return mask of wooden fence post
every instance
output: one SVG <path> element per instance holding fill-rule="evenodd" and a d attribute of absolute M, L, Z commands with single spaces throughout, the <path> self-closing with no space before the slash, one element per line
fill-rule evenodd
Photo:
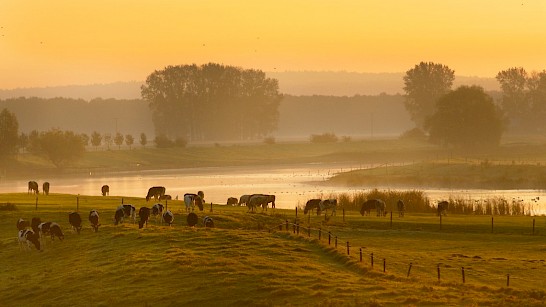
<path fill-rule="evenodd" d="M 374 260 L 373 251 L 370 255 L 371 259 L 371 266 L 373 269 L 374 264 Z"/>
<path fill-rule="evenodd" d="M 532 234 L 535 235 L 535 219 L 533 219 L 533 229 Z"/>
<path fill-rule="evenodd" d="M 385 274 L 386 270 L 386 258 L 384 258 L 383 261 L 383 271 Z"/>
<path fill-rule="evenodd" d="M 331 243 L 331 233 L 329 230 L 328 235 L 328 245 L 332 244 Z"/>
<path fill-rule="evenodd" d="M 438 263 L 437 268 L 437 274 L 438 282 L 442 281 L 441 280 L 440 270 L 440 266 Z"/>
<path fill-rule="evenodd" d="M 350 255 L 350 246 L 348 241 L 346 242 L 347 250 L 347 255 Z"/>
<path fill-rule="evenodd" d="M 393 220 L 393 215 L 391 210 L 390 215 L 390 227 L 392 230 Z"/>
<path fill-rule="evenodd" d="M 300 231 L 299 223 L 297 223 L 296 226 L 297 231 L 297 235 L 299 235 L 299 229 Z"/>
<path fill-rule="evenodd" d="M 77 196 L 77 210 L 76 210 L 78 213 L 79 209 L 79 196 Z"/>
<path fill-rule="evenodd" d="M 35 205 L 35 209 L 37 212 L 38 208 L 38 198 L 36 195 Z"/>
<path fill-rule="evenodd" d="M 362 262 L 362 248 L 360 248 L 360 262 Z"/>
<path fill-rule="evenodd" d="M 465 282 L 465 271 L 463 266 L 461 271 L 462 273 L 462 281 L 464 285 Z"/>
<path fill-rule="evenodd" d="M 338 246 L 337 242 L 338 244 L 337 236 L 335 236 L 335 247 L 337 250 L 337 244 Z"/>
<path fill-rule="evenodd" d="M 408 271 L 407 276 L 409 278 L 412 266 L 412 263 L 410 262 Z"/>
<path fill-rule="evenodd" d="M 296 205 L 295 211 L 296 219 L 298 216 L 298 208 Z"/>
<path fill-rule="evenodd" d="M 491 231 L 493 234 L 494 230 L 494 218 L 492 215 L 491 220 Z"/>
<path fill-rule="evenodd" d="M 319 228 L 318 236 L 319 238 L 319 242 L 321 239 L 321 228 Z"/>
<path fill-rule="evenodd" d="M 507 287 L 511 286 L 510 285 L 510 274 L 507 274 Z"/>

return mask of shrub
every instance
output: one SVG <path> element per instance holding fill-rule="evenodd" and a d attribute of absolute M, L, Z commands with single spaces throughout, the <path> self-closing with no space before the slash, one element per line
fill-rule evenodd
<path fill-rule="evenodd" d="M 331 133 L 324 133 L 320 135 L 313 134 L 310 138 L 311 143 L 333 143 L 338 142 L 338 138 L 335 134 Z"/>
<path fill-rule="evenodd" d="M 164 135 L 160 135 L 155 137 L 154 142 L 158 148 L 167 148 L 174 147 L 174 143 L 167 137 Z"/>

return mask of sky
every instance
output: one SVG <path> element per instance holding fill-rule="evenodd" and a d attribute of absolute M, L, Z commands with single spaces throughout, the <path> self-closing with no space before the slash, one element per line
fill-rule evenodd
<path fill-rule="evenodd" d="M 293 71 L 341 71 L 377 73 L 384 72 L 405 72 L 422 61 L 440 63 L 455 70 L 456 75 L 494 77 L 499 71 L 512 67 L 522 67 L 529 71 L 546 70 L 546 0 L 502 0 L 351 0 L 323 1 L 277 0 L 273 1 L 239 0 L 223 1 L 201 0 L 22 0 L 0 0 L 0 89 L 107 83 L 122 81 L 143 81 L 150 73 L 170 65 L 217 63 L 272 72 Z"/>

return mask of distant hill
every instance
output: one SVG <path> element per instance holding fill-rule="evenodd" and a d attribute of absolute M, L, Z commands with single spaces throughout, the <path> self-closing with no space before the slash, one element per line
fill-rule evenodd
<path fill-rule="evenodd" d="M 279 86 L 282 93 L 293 95 L 323 95 L 342 96 L 391 94 L 403 94 L 403 79 L 404 73 L 368 73 L 346 72 L 317 72 L 311 71 L 289 72 L 267 72 L 268 76 L 279 80 Z M 51 98 L 60 97 L 89 100 L 99 97 L 105 99 L 113 98 L 118 99 L 140 99 L 140 88 L 143 82 L 132 81 L 130 82 L 119 82 L 107 84 L 75 85 L 39 88 L 21 88 L 0 90 L 0 99 L 23 97 L 32 97 Z M 456 76 L 454 86 L 467 85 L 480 85 L 487 91 L 499 91 L 498 82 L 493 78 L 487 78 Z"/>

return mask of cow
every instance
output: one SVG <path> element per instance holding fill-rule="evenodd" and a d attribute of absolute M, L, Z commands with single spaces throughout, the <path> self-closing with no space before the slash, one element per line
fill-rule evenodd
<path fill-rule="evenodd" d="M 234 206 L 238 204 L 238 199 L 234 197 L 229 197 L 227 200 L 227 201 L 226 205 L 230 206 L 228 205 Z"/>
<path fill-rule="evenodd" d="M 186 211 L 189 212 L 191 208 L 191 212 L 196 204 L 198 206 L 200 211 L 203 211 L 203 205 L 204 201 L 203 196 L 205 195 L 202 196 L 198 194 L 197 194 L 188 193 L 184 194 L 184 200 Z"/>
<path fill-rule="evenodd" d="M 30 227 L 30 222 L 21 218 L 17 221 L 16 225 L 18 230 L 24 230 Z"/>
<path fill-rule="evenodd" d="M 42 191 L 44 195 L 47 195 L 45 196 L 49 195 L 50 183 L 48 182 L 44 182 L 43 185 L 43 191 Z"/>
<path fill-rule="evenodd" d="M 166 223 L 170 226 L 171 226 L 174 220 L 174 215 L 170 210 L 166 210 L 163 214 L 162 217 L 162 221 Z"/>
<path fill-rule="evenodd" d="M 403 201 L 402 200 L 398 200 L 397 204 L 397 208 L 399 215 L 399 217 L 404 217 L 405 209 L 405 205 Z"/>
<path fill-rule="evenodd" d="M 38 185 L 39 184 L 35 181 L 29 181 L 28 184 L 28 193 L 26 194 L 30 194 L 32 191 L 32 194 L 39 194 Z"/>
<path fill-rule="evenodd" d="M 56 236 L 61 242 L 64 238 L 64 235 L 60 227 L 60 225 L 54 222 L 52 223 L 51 224 L 49 230 L 51 237 L 52 242 Z"/>
<path fill-rule="evenodd" d="M 159 197 L 159 200 L 172 200 L 172 196 L 170 195 L 163 195 Z"/>
<path fill-rule="evenodd" d="M 38 228 L 41 223 L 42 223 L 40 218 L 38 217 L 33 217 L 31 221 L 31 228 L 33 229 L 34 233 L 39 235 L 39 228 Z"/>
<path fill-rule="evenodd" d="M 165 195 L 166 190 L 165 187 L 161 186 L 156 186 L 149 188 L 148 192 L 146 196 L 146 201 L 149 201 L 152 197 L 156 200 L 157 200 L 164 195 Z"/>
<path fill-rule="evenodd" d="M 256 194 L 252 194 L 247 204 L 248 210 L 249 211 L 254 211 L 254 208 L 261 206 L 262 206 L 262 211 L 266 208 L 269 202 L 272 201 L 274 202 L 274 195 Z M 270 197 L 273 196 L 273 198 Z"/>
<path fill-rule="evenodd" d="M 320 216 L 320 212 L 323 211 L 330 209 L 332 210 L 331 216 L 332 215 L 336 215 L 337 201 L 337 199 L 327 199 L 325 200 L 321 200 L 319 204 L 319 208 L 318 213 Z"/>
<path fill-rule="evenodd" d="M 238 204 L 239 206 L 243 205 L 247 206 L 250 199 L 251 195 L 242 195 L 239 200 Z"/>
<path fill-rule="evenodd" d="M 114 219 L 115 225 L 117 225 L 122 222 L 125 215 L 124 211 L 122 206 L 121 206 L 117 208 L 115 212 Z"/>
<path fill-rule="evenodd" d="M 437 206 L 437 215 L 439 216 L 443 214 L 443 215 L 447 215 L 447 212 L 449 208 L 449 202 L 447 201 L 440 201 Z"/>
<path fill-rule="evenodd" d="M 89 214 L 89 220 L 93 229 L 94 229 L 94 232 L 98 232 L 98 229 L 100 225 L 99 220 L 99 215 L 97 211 L 95 210 L 91 210 Z"/>
<path fill-rule="evenodd" d="M 371 210 L 376 209 L 377 213 L 377 216 L 384 216 L 386 208 L 386 206 L 383 200 L 377 199 L 370 199 L 368 200 L 362 204 L 360 212 L 362 216 L 366 214 L 366 215 L 370 215 Z"/>
<path fill-rule="evenodd" d="M 101 190 L 102 196 L 106 196 L 109 195 L 109 186 L 107 185 L 103 185 L 101 188 Z"/>
<path fill-rule="evenodd" d="M 50 233 L 50 229 L 52 222 L 42 222 L 44 223 L 40 223 L 38 227 L 39 232 L 38 233 L 40 238 L 43 239 L 44 239 L 45 235 L 49 235 Z"/>
<path fill-rule="evenodd" d="M 131 218 L 133 224 L 136 220 L 136 210 L 134 206 L 129 204 L 122 204 L 116 209 L 122 209 L 124 214 L 124 218 L 126 217 Z"/>
<path fill-rule="evenodd" d="M 150 214 L 150 208 L 145 207 L 141 207 L 139 210 L 139 229 L 142 229 L 145 223 L 147 226 L 147 222 L 149 218 Z"/>
<path fill-rule="evenodd" d="M 80 214 L 77 212 L 73 212 L 69 213 L 69 222 L 73 229 L 75 231 L 79 234 L 82 228 L 82 220 Z"/>
<path fill-rule="evenodd" d="M 307 201 L 305 206 L 304 209 L 304 214 L 306 214 L 312 210 L 317 209 L 317 216 L 318 214 L 318 210 L 321 199 L 311 199 Z"/>
<path fill-rule="evenodd" d="M 207 228 L 213 228 L 214 226 L 214 222 L 212 218 L 208 216 L 205 216 L 203 220 L 204 227 Z"/>
<path fill-rule="evenodd" d="M 20 248 L 20 249 L 31 250 L 31 244 L 33 244 L 37 250 L 40 250 L 40 241 L 38 236 L 33 230 L 29 229 L 22 229 L 24 230 L 19 230 L 18 237 Z M 25 246 L 26 243 L 26 248 Z"/>
<path fill-rule="evenodd" d="M 151 212 L 151 213 L 156 219 L 156 223 L 158 217 L 162 217 L 163 211 L 164 206 L 162 204 L 158 203 L 157 203 L 152 207 Z"/>

